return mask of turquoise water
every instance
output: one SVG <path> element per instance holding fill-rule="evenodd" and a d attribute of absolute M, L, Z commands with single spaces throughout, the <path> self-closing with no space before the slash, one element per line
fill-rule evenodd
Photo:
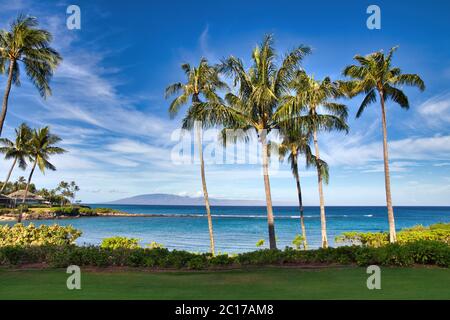
<path fill-rule="evenodd" d="M 52 224 L 71 225 L 83 231 L 83 235 L 77 240 L 78 244 L 99 244 L 103 238 L 114 236 L 122 236 L 139 238 L 142 245 L 155 241 L 170 249 L 181 249 L 198 252 L 209 250 L 209 241 L 207 221 L 203 207 L 195 206 L 156 206 L 134 205 L 91 205 L 91 207 L 108 207 L 131 213 L 160 215 L 164 217 L 100 217 L 62 220 L 34 221 L 35 224 Z M 266 239 L 267 245 L 267 232 L 266 211 L 265 207 L 223 207 L 212 207 L 214 231 L 217 251 L 230 253 L 247 251 L 256 249 L 255 245 L 259 239 Z M 326 207 L 328 234 L 330 245 L 335 245 L 334 237 L 346 231 L 384 231 L 388 230 L 387 212 L 385 207 Z M 440 222 L 450 222 L 450 207 L 395 207 L 396 229 L 414 226 L 418 224 L 427 225 Z M 295 236 L 300 233 L 300 227 L 297 207 L 274 207 L 276 233 L 280 249 L 290 244 Z M 318 207 L 305 207 L 305 218 L 308 240 L 311 247 L 320 247 L 320 223 Z"/>

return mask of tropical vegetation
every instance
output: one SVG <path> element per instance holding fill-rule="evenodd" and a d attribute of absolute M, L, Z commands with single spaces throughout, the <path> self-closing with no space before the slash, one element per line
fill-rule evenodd
<path fill-rule="evenodd" d="M 198 120 L 192 110 L 200 108 L 204 105 L 201 100 L 203 96 L 210 101 L 214 101 L 219 98 L 216 94 L 216 90 L 226 88 L 226 84 L 219 79 L 217 68 L 209 65 L 207 60 L 202 58 L 198 67 L 192 68 L 188 63 L 181 66 L 186 76 L 186 83 L 174 83 L 166 88 L 166 99 L 175 94 L 179 94 L 172 102 L 169 107 L 169 112 L 172 117 L 176 116 L 183 105 L 188 103 L 191 98 L 191 107 L 188 109 L 183 121 L 183 129 L 191 129 L 195 126 L 199 155 L 202 186 L 207 216 L 210 242 L 210 250 L 213 255 L 215 252 L 215 246 L 211 212 L 206 180 L 205 169 L 203 155 L 202 134 L 201 129 L 206 123 L 196 122 Z"/>
<path fill-rule="evenodd" d="M 418 74 L 406 74 L 402 73 L 401 69 L 392 65 L 392 57 L 398 47 L 393 47 L 386 56 L 382 51 L 363 56 L 357 55 L 354 58 L 359 64 L 347 66 L 344 70 L 343 74 L 353 79 L 343 83 L 342 87 L 349 97 L 353 97 L 358 94 L 363 93 L 365 96 L 357 112 L 356 117 L 359 118 L 367 107 L 379 99 L 381 108 L 381 114 L 383 138 L 383 153 L 385 180 L 386 201 L 387 205 L 389 226 L 389 237 L 391 244 L 397 240 L 391 190 L 389 164 L 386 110 L 385 101 L 391 100 L 405 110 L 409 110 L 409 101 L 407 95 L 397 87 L 406 85 L 418 87 L 421 91 L 425 90 L 425 86 L 424 82 Z"/>
<path fill-rule="evenodd" d="M 11 24 L 9 30 L 0 30 L 0 72 L 6 71 L 7 75 L 7 80 L 2 105 L 2 110 L 0 116 L 0 136 L 1 136 L 8 108 L 9 97 L 12 85 L 20 86 L 20 71 L 22 65 L 28 77 L 38 90 L 40 94 L 44 98 L 51 94 L 50 81 L 55 70 L 62 60 L 60 54 L 50 46 L 53 37 L 49 31 L 38 28 L 39 24 L 35 17 L 27 16 L 20 14 Z"/>

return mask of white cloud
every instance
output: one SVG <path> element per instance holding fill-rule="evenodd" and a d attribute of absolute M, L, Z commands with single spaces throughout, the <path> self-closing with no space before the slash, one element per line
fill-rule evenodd
<path fill-rule="evenodd" d="M 427 123 L 433 126 L 437 126 L 443 124 L 450 124 L 450 93 L 446 93 L 444 94 L 438 95 L 431 98 L 426 101 L 419 106 L 418 111 L 419 113 Z"/>

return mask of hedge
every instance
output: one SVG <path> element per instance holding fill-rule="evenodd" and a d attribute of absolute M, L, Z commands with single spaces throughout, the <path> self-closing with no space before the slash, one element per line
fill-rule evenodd
<path fill-rule="evenodd" d="M 104 248 L 97 246 L 79 246 L 73 245 L 57 246 L 53 245 L 41 246 L 8 246 L 0 247 L 0 265 L 13 266 L 34 263 L 39 263 L 53 267 L 66 267 L 70 265 L 103 267 L 112 266 L 118 266 L 169 269 L 193 269 L 197 270 L 231 266 L 241 267 L 246 266 L 306 264 L 325 264 L 354 265 L 365 266 L 374 264 L 388 266 L 410 266 L 415 264 L 434 265 L 445 267 L 450 267 L 450 246 L 440 242 L 432 241 L 417 241 L 404 244 L 391 244 L 378 248 L 363 246 L 349 246 L 305 251 L 288 248 L 284 250 L 261 250 L 235 255 L 219 255 L 213 256 L 208 253 L 198 254 L 185 251 L 171 250 L 163 248 L 135 248 L 131 249 L 123 248 Z"/>

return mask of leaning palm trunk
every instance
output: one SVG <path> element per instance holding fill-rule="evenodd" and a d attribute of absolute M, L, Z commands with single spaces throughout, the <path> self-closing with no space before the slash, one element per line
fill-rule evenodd
<path fill-rule="evenodd" d="M 269 161 L 268 146 L 265 134 L 265 132 L 260 133 L 260 137 L 262 145 L 262 159 L 264 180 L 266 200 L 267 210 L 268 227 L 269 237 L 269 245 L 270 249 L 277 249 L 276 242 L 275 230 L 272 203 L 270 184 L 269 176 L 268 163 Z"/>
<path fill-rule="evenodd" d="M 20 210 L 18 219 L 18 223 L 21 223 L 22 219 L 23 205 L 25 204 L 28 193 L 29 188 L 33 174 L 37 164 L 37 159 L 36 159 L 31 170 L 27 183 L 24 195 L 22 201 L 22 205 Z"/>
<path fill-rule="evenodd" d="M 380 90 L 380 95 L 382 114 L 383 141 L 383 150 L 384 164 L 385 180 L 386 200 L 388 212 L 389 231 L 390 241 L 391 243 L 395 243 L 397 241 L 396 236 L 395 222 L 392 201 L 390 185 L 390 180 L 389 163 L 388 154 L 387 133 L 386 116 L 385 107 L 385 103 L 383 94 Z"/>
<path fill-rule="evenodd" d="M 14 61 L 11 60 L 9 65 L 8 78 L 6 85 L 4 96 L 3 98 L 2 109 L 0 116 L 0 135 L 1 137 L 3 127 L 7 112 L 8 105 L 8 101 L 11 88 L 12 85 Z"/>
<path fill-rule="evenodd" d="M 9 181 L 10 177 L 15 166 L 17 161 L 17 158 L 15 158 L 11 167 L 9 171 L 5 181 L 0 191 L 1 194 L 4 190 L 6 186 Z"/>
<path fill-rule="evenodd" d="M 313 135 L 315 150 L 315 156 L 318 162 L 317 168 L 318 178 L 318 186 L 320 202 L 320 210 L 321 228 L 322 248 L 326 248 L 328 247 L 326 223 L 325 208 L 324 204 L 323 185 L 323 181 L 320 162 L 320 156 L 318 143 L 317 138 L 317 131 L 315 130 L 313 131 Z"/>
<path fill-rule="evenodd" d="M 295 154 L 294 163 L 294 173 L 296 181 L 299 205 L 300 216 L 300 220 L 302 235 L 304 249 L 307 250 L 308 247 L 307 242 L 306 230 L 304 220 L 304 211 L 302 199 L 302 194 L 300 180 L 297 163 L 297 157 Z"/>
<path fill-rule="evenodd" d="M 212 219 L 211 215 L 209 199 L 208 194 L 206 182 L 204 163 L 203 154 L 202 139 L 201 134 L 202 136 L 201 127 L 198 125 L 196 129 L 197 139 L 200 162 L 201 171 L 202 185 L 204 197 L 205 204 L 207 215 L 209 232 L 210 242 L 210 250 L 213 256 L 215 253 L 215 244 L 214 239 Z"/>

